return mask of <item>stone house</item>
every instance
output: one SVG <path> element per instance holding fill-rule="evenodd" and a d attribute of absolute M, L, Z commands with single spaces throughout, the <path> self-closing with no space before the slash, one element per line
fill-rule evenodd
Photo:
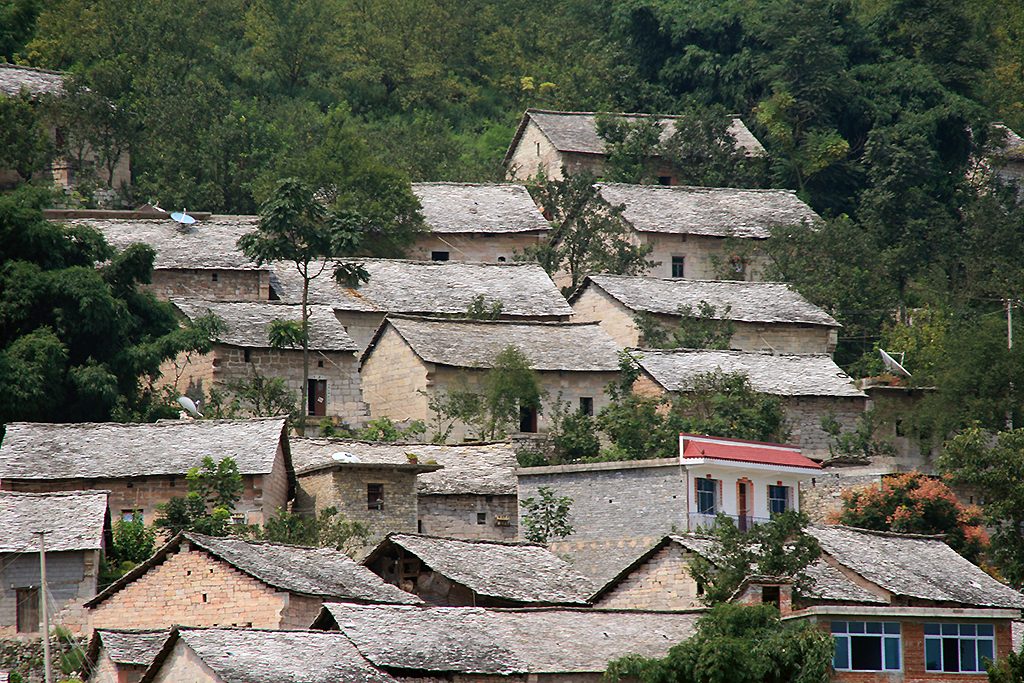
<path fill-rule="evenodd" d="M 332 505 L 349 517 L 367 523 L 381 535 L 391 531 L 425 533 L 471 539 L 512 540 L 516 539 L 518 510 L 515 470 L 517 465 L 514 447 L 507 443 L 443 445 L 431 444 L 402 444 L 319 438 L 292 438 L 291 445 L 297 480 L 296 510 L 312 512 Z M 415 518 L 406 515 L 409 496 L 416 496 Z M 406 511 L 396 516 L 394 509 Z M 410 462 L 410 455 L 418 462 Z"/>
<path fill-rule="evenodd" d="M 527 180 L 542 172 L 547 178 L 558 179 L 563 178 L 563 169 L 571 174 L 586 172 L 601 176 L 606 164 L 606 142 L 598 135 L 596 112 L 575 112 L 526 109 L 504 159 L 508 178 L 518 180 Z M 729 131 L 735 139 L 737 148 L 749 157 L 766 155 L 766 151 L 738 116 L 733 116 Z M 655 117 L 663 129 L 662 141 L 675 134 L 678 116 L 643 114 L 611 114 L 616 117 L 631 121 Z M 652 159 L 660 183 L 664 185 L 676 185 L 675 171 L 670 166 Z"/>
<path fill-rule="evenodd" d="M 1004 135 L 1001 143 L 992 158 L 986 160 L 986 165 L 991 167 L 997 177 L 1003 181 L 1020 185 L 1024 179 L 1024 138 L 1004 124 L 995 122 L 992 127 L 994 133 Z"/>
<path fill-rule="evenodd" d="M 285 681 L 308 683 L 396 683 L 396 679 L 371 665 L 343 634 L 323 631 L 207 628 L 174 628 L 166 642 L 143 677 L 140 683 L 281 683 Z"/>
<path fill-rule="evenodd" d="M 45 532 L 46 571 L 50 606 L 48 610 L 51 626 L 61 625 L 77 635 L 86 629 L 86 620 L 82 604 L 96 592 L 102 555 L 110 540 L 110 518 L 107 511 L 107 493 L 103 491 L 69 491 L 58 493 L 18 493 L 3 491 L 0 496 L 0 636 L 8 638 L 38 638 L 41 631 L 39 532 Z"/>
<path fill-rule="evenodd" d="M 449 389 L 478 387 L 497 355 L 510 346 L 514 346 L 526 356 L 537 376 L 541 390 L 546 393 L 545 407 L 559 400 L 587 414 L 595 414 L 607 403 L 604 386 L 618 378 L 620 347 L 595 323 L 534 322 L 423 318 L 389 316 L 380 326 L 361 359 L 363 395 L 373 417 L 386 416 L 398 422 L 417 420 L 430 421 L 433 416 L 428 400 Z M 546 432 L 551 425 L 547 411 L 522 406 L 517 431 L 521 433 Z M 469 426 L 457 421 L 449 437 L 454 441 L 465 440 L 473 435 Z"/>
<path fill-rule="evenodd" d="M 439 261 L 512 262 L 515 256 L 538 244 L 549 233 L 550 227 L 524 185 L 507 183 L 483 184 L 442 182 L 412 183 L 412 190 L 419 200 L 427 229 L 408 250 L 408 256 L 413 259 Z"/>
<path fill-rule="evenodd" d="M 696 378 L 707 373 L 716 372 L 745 374 L 755 391 L 778 397 L 782 400 L 790 432 L 789 441 L 800 448 L 804 455 L 819 460 L 828 459 L 832 438 L 821 426 L 821 419 L 832 415 L 844 431 L 855 429 L 859 418 L 867 407 L 867 397 L 827 354 L 796 354 L 778 355 L 739 351 L 703 350 L 662 350 L 645 349 L 632 352 L 642 372 L 633 390 L 642 395 L 658 396 L 690 391 Z"/>
<path fill-rule="evenodd" d="M 161 649 L 169 636 L 169 630 L 127 630 L 105 629 L 94 631 L 90 640 L 86 655 L 85 671 L 89 674 L 86 679 L 90 683 L 138 683 Z"/>
<path fill-rule="evenodd" d="M 361 259 L 352 261 L 360 264 L 369 275 L 369 280 L 354 288 L 340 285 L 333 278 L 324 276 L 312 281 L 310 289 L 310 302 L 331 306 L 347 332 L 363 351 L 387 314 L 400 314 L 440 317 L 464 317 L 469 307 L 481 299 L 486 307 L 499 306 L 498 319 L 515 320 L 565 321 L 574 313 L 546 272 L 537 263 L 483 263 Z M 295 304 L 301 301 L 302 282 L 293 267 L 275 263 L 273 291 L 282 301 Z"/>
<path fill-rule="evenodd" d="M 715 307 L 714 319 L 733 325 L 733 333 L 728 347 L 737 350 L 795 354 L 832 353 L 837 343 L 839 324 L 823 310 L 809 302 L 787 284 L 760 282 L 698 280 L 633 276 L 593 275 L 586 278 L 569 300 L 574 312 L 573 321 L 596 321 L 616 342 L 625 347 L 653 346 L 643 335 L 635 319 L 640 315 L 650 316 L 651 320 L 668 332 L 678 326 L 681 319 L 680 310 L 688 310 L 697 315 L 703 302 Z"/>
<path fill-rule="evenodd" d="M 243 254 L 237 246 L 238 238 L 258 228 L 258 216 L 217 215 L 189 213 L 198 219 L 196 223 L 186 226 L 171 220 L 166 212 L 154 210 L 146 212 L 72 212 L 83 217 L 59 220 L 69 225 L 89 227 L 100 232 L 111 246 L 120 251 L 135 243 L 148 244 L 156 253 L 151 284 L 142 286 L 161 299 L 180 297 L 235 301 L 265 301 L 270 299 L 270 267 L 258 265 Z"/>
<path fill-rule="evenodd" d="M 243 480 L 243 492 L 234 512 L 237 523 L 260 524 L 291 500 L 292 478 L 285 417 L 232 420 L 164 420 L 153 423 L 9 423 L 0 450 L 0 490 L 38 492 L 95 489 L 107 490 L 111 518 L 118 519 L 140 515 L 146 524 L 152 524 L 157 516 L 157 507 L 171 498 L 185 496 L 188 491 L 185 475 L 207 456 L 217 461 L 229 456 L 235 460 Z"/>
<path fill-rule="evenodd" d="M 670 187 L 613 183 L 602 183 L 598 185 L 600 198 L 609 205 L 624 207 L 622 215 L 634 243 L 652 247 L 648 257 L 657 264 L 649 274 L 653 276 L 711 280 L 721 279 L 755 281 L 764 280 L 768 262 L 762 248 L 763 241 L 771 237 L 771 229 L 820 220 L 817 214 L 790 190 L 692 187 L 686 186 Z"/>
<path fill-rule="evenodd" d="M 372 664 L 407 681 L 447 680 L 456 683 L 509 681 L 547 683 L 596 683 L 602 680 L 609 663 L 628 654 L 663 658 L 671 647 L 694 635 L 699 611 L 670 613 L 561 608 L 487 609 L 476 607 L 435 607 L 359 606 L 328 603 L 313 627 L 341 631 Z"/>
<path fill-rule="evenodd" d="M 180 354 L 175 360 L 164 362 L 162 381 L 202 404 L 213 385 L 223 388 L 248 380 L 256 375 L 281 378 L 301 409 L 311 418 L 329 418 L 355 424 L 364 422 L 367 407 L 362 403 L 356 345 L 328 306 L 316 305 L 310 307 L 308 323 L 310 356 L 308 379 L 303 387 L 303 354 L 301 348 L 271 348 L 269 332 L 274 320 L 302 322 L 302 306 L 268 302 L 224 302 L 189 299 L 172 299 L 174 306 L 190 322 L 212 313 L 225 325 L 208 354 Z"/>
<path fill-rule="evenodd" d="M 409 534 L 390 534 L 362 560 L 364 565 L 386 581 L 418 596 L 430 604 L 450 606 L 509 607 L 564 605 L 587 606 L 586 598 L 594 587 L 563 560 L 539 544 L 457 539 Z"/>
<path fill-rule="evenodd" d="M 67 135 L 67 130 L 57 113 L 49 109 L 43 112 L 48 124 L 51 141 L 61 153 L 51 161 L 49 172 L 55 185 L 68 192 L 78 185 L 82 173 L 95 172 L 99 180 L 115 190 L 131 184 L 130 153 L 126 149 L 114 161 L 110 169 L 100 166 L 94 150 L 85 145 L 80 156 L 69 149 L 64 149 Z M 26 94 L 38 103 L 45 98 L 59 98 L 65 93 L 64 82 L 66 74 L 62 72 L 4 63 L 0 63 L 0 97 L 16 97 Z M 14 169 L 0 169 L 0 187 L 12 185 L 22 180 Z"/>
<path fill-rule="evenodd" d="M 419 602 L 415 597 L 388 584 L 338 550 L 246 541 L 229 537 L 221 538 L 181 532 L 148 559 L 86 603 L 90 613 L 90 623 L 93 629 L 165 629 L 175 625 L 274 628 L 304 628 L 315 618 L 323 601 L 388 602 L 413 605 Z"/>

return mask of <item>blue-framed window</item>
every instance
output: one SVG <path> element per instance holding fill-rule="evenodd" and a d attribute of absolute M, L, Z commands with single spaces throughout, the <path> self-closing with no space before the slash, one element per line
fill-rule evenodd
<path fill-rule="evenodd" d="M 700 514 L 708 514 L 712 515 L 717 514 L 717 497 L 719 480 L 715 479 L 700 478 L 696 480 L 697 512 Z"/>
<path fill-rule="evenodd" d="M 925 667 L 927 671 L 953 673 L 973 673 L 984 672 L 986 663 L 995 659 L 995 647 L 994 626 L 989 624 L 943 623 L 926 623 L 924 627 L 925 657 Z"/>
<path fill-rule="evenodd" d="M 772 515 L 785 513 L 789 509 L 790 491 L 790 487 L 779 485 L 768 485 L 768 495 L 769 511 Z"/>
<path fill-rule="evenodd" d="M 835 648 L 833 662 L 834 669 L 848 671 L 897 671 L 901 669 L 902 652 L 900 623 L 896 622 L 832 621 L 831 626 Z"/>

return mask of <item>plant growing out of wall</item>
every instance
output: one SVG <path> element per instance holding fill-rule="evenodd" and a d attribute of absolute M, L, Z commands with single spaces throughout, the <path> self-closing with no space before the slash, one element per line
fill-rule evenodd
<path fill-rule="evenodd" d="M 189 491 L 185 497 L 174 497 L 158 508 L 160 513 L 155 525 L 173 535 L 181 531 L 191 531 L 214 536 L 227 536 L 232 513 L 243 492 L 243 479 L 233 458 L 226 457 L 218 463 L 207 455 L 200 466 L 191 468 L 186 476 Z"/>
<path fill-rule="evenodd" d="M 573 500 L 567 496 L 557 496 L 550 487 L 540 486 L 537 492 L 537 496 L 531 496 L 519 502 L 523 512 L 520 519 L 524 529 L 524 535 L 527 540 L 535 543 L 546 544 L 556 538 L 564 538 L 573 532 L 573 528 L 568 520 Z"/>
<path fill-rule="evenodd" d="M 669 328 L 662 324 L 650 313 L 640 313 L 633 317 L 643 345 L 652 348 L 728 349 L 736 326 L 727 319 L 731 311 L 731 306 L 725 306 L 720 310 L 709 302 L 701 300 L 696 309 L 689 305 L 679 307 L 678 312 L 679 319 L 675 327 Z"/>
<path fill-rule="evenodd" d="M 112 545 L 104 559 L 100 571 L 100 590 L 119 578 L 151 556 L 155 548 L 156 533 L 154 528 L 146 526 L 141 516 L 136 513 L 131 520 L 119 519 L 115 520 L 112 526 Z"/>
<path fill-rule="evenodd" d="M 842 426 L 833 413 L 829 413 L 822 417 L 820 423 L 822 428 L 831 438 L 829 446 L 830 457 L 827 463 L 836 464 L 867 464 L 877 457 L 895 455 L 896 450 L 892 443 L 886 440 L 875 437 L 878 426 L 878 418 L 874 407 L 858 415 L 854 430 L 843 431 Z"/>
<path fill-rule="evenodd" d="M 484 294 L 479 294 L 473 298 L 467 308 L 463 317 L 468 319 L 489 320 L 497 320 L 501 315 L 503 310 L 503 306 L 502 302 L 496 300 L 488 302 Z"/>

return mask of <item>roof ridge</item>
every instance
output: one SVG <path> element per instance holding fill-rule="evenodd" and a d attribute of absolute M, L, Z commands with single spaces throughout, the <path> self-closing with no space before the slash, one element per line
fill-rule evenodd
<path fill-rule="evenodd" d="M 452 444 L 441 444 L 430 442 L 387 442 L 339 437 L 290 437 L 290 442 L 303 441 L 318 441 L 332 443 L 355 443 L 369 445 L 391 447 L 416 446 L 432 446 L 444 448 L 477 447 L 502 444 L 512 446 L 512 442 L 507 440 L 461 442 Z"/>
<path fill-rule="evenodd" d="M 785 188 L 755 188 L 729 187 L 714 187 L 690 185 L 655 185 L 615 182 L 601 181 L 595 184 L 599 187 L 626 187 L 664 191 L 682 191 L 731 192 L 731 193 L 740 192 L 760 193 L 764 194 L 779 193 L 796 196 L 796 190 Z"/>
<path fill-rule="evenodd" d="M 672 354 L 685 354 L 708 353 L 725 354 L 737 356 L 779 357 L 788 358 L 819 358 L 826 357 L 832 359 L 831 355 L 825 352 L 811 353 L 786 353 L 766 351 L 751 351 L 735 349 L 678 348 L 628 347 L 626 351 L 632 351 L 649 353 Z"/>
<path fill-rule="evenodd" d="M 414 187 L 418 186 L 433 185 L 458 186 L 467 187 L 521 187 L 526 189 L 527 185 L 523 183 L 509 181 L 489 182 L 474 182 L 452 181 L 420 181 L 410 183 Z"/>
<path fill-rule="evenodd" d="M 462 543 L 486 545 L 494 545 L 510 547 L 537 547 L 542 548 L 551 552 L 546 545 L 534 542 L 526 541 L 509 541 L 494 539 L 473 539 L 459 538 L 448 536 L 442 536 L 409 532 L 390 532 L 385 536 L 385 540 L 400 536 L 406 536 L 434 540 L 456 541 Z"/>
<path fill-rule="evenodd" d="M 688 278 L 690 277 L 676 278 L 668 276 L 644 275 L 631 275 L 604 273 L 599 273 L 586 276 L 590 279 L 597 278 L 609 278 L 625 280 L 660 281 L 676 283 L 713 283 L 734 286 L 784 286 L 799 294 L 790 283 L 783 281 L 756 281 L 721 279 Z"/>
<path fill-rule="evenodd" d="M 341 551 L 325 547 L 318 547 L 306 546 L 276 542 L 263 539 L 247 539 L 236 536 L 213 536 L 190 531 L 184 531 L 183 537 L 198 543 L 208 550 L 211 550 L 204 545 L 205 539 L 232 541 L 243 543 L 248 545 L 282 547 L 282 548 L 309 551 L 324 551 L 332 555 L 337 555 L 352 560 L 349 556 Z M 234 565 L 234 563 L 230 562 L 228 563 Z"/>
<path fill-rule="evenodd" d="M 30 71 L 41 73 L 64 76 L 67 72 L 43 68 L 6 62 L 0 62 L 0 68 Z"/>
<path fill-rule="evenodd" d="M 89 490 L 52 491 L 46 492 L 28 492 L 4 490 L 0 490 L 0 496 L 25 497 L 37 497 L 42 498 L 63 496 L 61 497 L 77 497 L 93 495 L 109 495 L 112 491 L 108 489 L 91 489 Z"/>
<path fill-rule="evenodd" d="M 821 528 L 838 528 L 855 532 L 883 537 L 907 538 L 909 539 L 938 541 L 945 543 L 946 534 L 928 534 L 875 530 L 839 524 L 833 525 L 814 525 L 814 527 Z"/>
<path fill-rule="evenodd" d="M 135 428 L 181 424 L 209 424 L 248 423 L 274 421 L 287 419 L 286 415 L 278 416 L 264 416 L 244 418 L 208 418 L 200 420 L 160 419 L 153 422 L 72 422 L 66 423 L 48 422 L 15 421 L 7 423 L 7 427 L 26 425 L 41 427 L 64 428 L 74 428 L 78 429 L 111 426 L 129 428 Z"/>
<path fill-rule="evenodd" d="M 600 111 L 575 111 L 553 110 L 534 108 L 527 108 L 524 113 L 535 113 L 574 116 L 594 116 L 603 114 L 613 116 L 670 119 L 675 120 L 683 117 L 683 114 L 665 114 L 646 112 L 622 112 Z M 738 113 L 729 113 L 725 115 L 727 116 L 740 119 L 742 115 Z"/>
<path fill-rule="evenodd" d="M 421 259 L 387 258 L 376 258 L 342 257 L 334 259 L 323 259 L 344 262 L 375 263 L 397 263 L 413 265 L 445 267 L 447 268 L 463 266 L 496 266 L 500 267 L 525 266 L 541 267 L 537 261 L 512 261 L 502 262 L 480 261 L 437 261 Z"/>
<path fill-rule="evenodd" d="M 479 324 L 503 326 L 527 326 L 536 327 L 540 326 L 555 327 L 566 327 L 573 326 L 578 327 L 595 326 L 599 325 L 599 321 L 559 321 L 515 320 L 501 319 L 497 320 L 456 317 L 419 316 L 410 314 L 396 313 L 388 313 L 385 317 L 385 321 L 390 319 L 467 324 Z"/>

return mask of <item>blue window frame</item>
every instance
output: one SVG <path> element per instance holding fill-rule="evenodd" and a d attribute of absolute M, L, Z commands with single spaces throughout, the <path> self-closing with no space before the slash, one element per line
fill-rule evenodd
<path fill-rule="evenodd" d="M 833 666 L 835 670 L 854 671 L 901 671 L 901 631 L 899 622 L 832 621 L 831 628 L 834 640 L 834 651 Z"/>
<path fill-rule="evenodd" d="M 719 480 L 715 479 L 700 478 L 696 480 L 697 510 L 698 514 L 707 514 L 712 515 L 717 514 L 717 497 Z"/>
<path fill-rule="evenodd" d="M 771 515 L 782 514 L 786 512 L 789 508 L 790 492 L 790 487 L 778 485 L 768 485 L 768 495 L 769 511 Z"/>
<path fill-rule="evenodd" d="M 927 623 L 924 625 L 925 661 L 926 671 L 952 673 L 981 673 L 985 671 L 986 661 L 995 661 L 995 647 L 994 626 L 990 624 L 941 623 Z"/>

